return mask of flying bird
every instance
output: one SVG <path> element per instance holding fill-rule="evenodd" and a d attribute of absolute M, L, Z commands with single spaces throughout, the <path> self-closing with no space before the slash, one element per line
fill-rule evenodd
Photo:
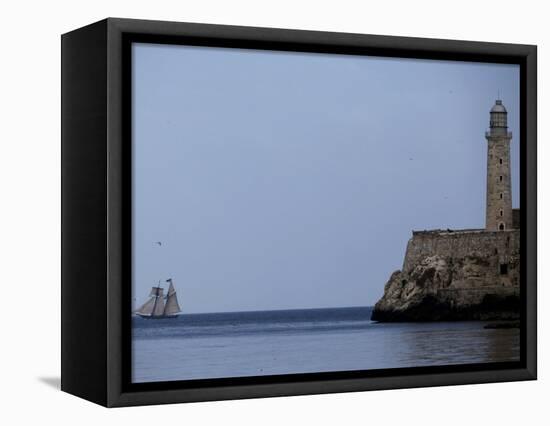
<path fill-rule="evenodd" d="M 163 243 L 159 241 L 155 243 L 158 245 L 161 246 L 162 244 Z"/>

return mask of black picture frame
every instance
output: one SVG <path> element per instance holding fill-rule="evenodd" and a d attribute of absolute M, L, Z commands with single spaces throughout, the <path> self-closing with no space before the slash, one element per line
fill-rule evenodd
<path fill-rule="evenodd" d="M 110 18 L 62 35 L 62 390 L 107 407 L 262 397 L 526 380 L 536 379 L 537 237 L 537 159 L 537 46 L 525 45 L 274 29 Z M 130 383 L 130 248 L 131 147 L 130 134 L 130 43 L 145 42 L 377 56 L 520 64 L 520 87 L 521 283 L 521 358 L 519 362 L 361 371 L 145 383 Z"/>

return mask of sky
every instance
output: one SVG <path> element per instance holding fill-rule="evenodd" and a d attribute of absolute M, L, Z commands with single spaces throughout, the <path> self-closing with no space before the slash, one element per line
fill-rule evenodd
<path fill-rule="evenodd" d="M 484 228 L 485 212 L 487 131 L 490 109 L 499 95 L 507 109 L 509 130 L 513 133 L 511 149 L 513 207 L 519 207 L 519 67 L 514 65 L 407 59 L 135 43 L 132 48 L 132 113 L 133 307 L 145 302 L 151 286 L 172 277 L 184 313 L 362 306 L 371 306 L 382 296 L 384 285 L 393 271 L 400 269 L 411 230 Z"/>

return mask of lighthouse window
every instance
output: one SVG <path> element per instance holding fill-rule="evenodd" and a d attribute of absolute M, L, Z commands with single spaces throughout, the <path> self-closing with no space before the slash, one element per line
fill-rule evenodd
<path fill-rule="evenodd" d="M 500 210 L 500 215 L 502 218 L 503 214 L 503 210 Z"/>
<path fill-rule="evenodd" d="M 507 275 L 508 273 L 508 264 L 506 263 L 502 264 L 500 264 L 500 275 Z"/>
<path fill-rule="evenodd" d="M 502 183 L 503 177 L 501 176 L 499 176 L 499 181 L 501 181 Z"/>
<path fill-rule="evenodd" d="M 499 163 L 502 164 L 503 164 L 503 162 L 502 157 L 500 160 L 499 158 Z"/>
<path fill-rule="evenodd" d="M 499 226 L 499 230 L 503 231 L 505 228 L 503 223 L 502 222 Z"/>
<path fill-rule="evenodd" d="M 504 194 L 500 193 L 500 199 L 503 199 L 503 195 Z"/>

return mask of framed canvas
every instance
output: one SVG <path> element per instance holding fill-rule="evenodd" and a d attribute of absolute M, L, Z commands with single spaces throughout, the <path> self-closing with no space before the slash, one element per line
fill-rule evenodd
<path fill-rule="evenodd" d="M 110 18 L 62 35 L 62 390 L 108 407 L 121 406 L 525 380 L 536 379 L 536 46 L 135 20 Z"/>

